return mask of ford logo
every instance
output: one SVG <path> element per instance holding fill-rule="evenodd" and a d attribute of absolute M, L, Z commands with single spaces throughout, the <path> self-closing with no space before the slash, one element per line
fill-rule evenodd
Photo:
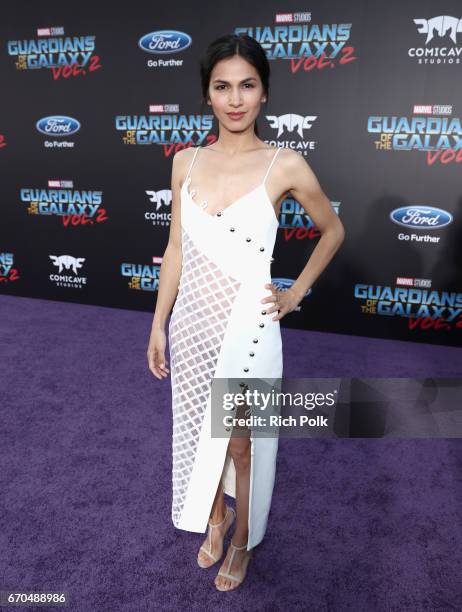
<path fill-rule="evenodd" d="M 57 115 L 55 116 L 49 116 L 41 119 L 36 123 L 36 127 L 40 132 L 49 136 L 67 136 L 76 132 L 80 129 L 81 125 L 79 121 L 70 117 Z"/>
<path fill-rule="evenodd" d="M 282 291 L 286 290 L 292 286 L 294 282 L 294 280 L 293 279 L 283 278 L 272 278 L 272 283 L 276 286 L 278 290 Z M 305 294 L 305 296 L 307 296 L 311 293 L 312 289 L 311 286 Z"/>
<path fill-rule="evenodd" d="M 185 49 L 191 45 L 192 39 L 189 35 L 183 32 L 172 30 L 161 30 L 157 31 L 151 32 L 141 37 L 138 42 L 138 46 L 143 50 L 150 53 L 159 54 L 166 54 L 179 52 Z"/>
<path fill-rule="evenodd" d="M 448 212 L 439 208 L 427 206 L 416 206 L 406 206 L 395 209 L 390 214 L 390 219 L 397 224 L 408 228 L 425 230 L 434 229 L 438 229 L 450 224 L 454 217 Z"/>

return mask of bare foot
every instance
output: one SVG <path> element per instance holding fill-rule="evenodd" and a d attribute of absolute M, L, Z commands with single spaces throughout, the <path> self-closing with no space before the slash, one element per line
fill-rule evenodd
<path fill-rule="evenodd" d="M 227 552 L 226 556 L 215 579 L 215 584 L 218 590 L 225 591 L 232 590 L 238 587 L 244 579 L 247 571 L 247 566 L 253 551 L 247 551 L 245 543 L 237 547 L 229 546 Z M 220 575 L 220 572 L 234 576 L 234 579 L 226 576 Z M 232 559 L 231 566 L 230 563 L 231 557 Z"/>
<path fill-rule="evenodd" d="M 213 522 L 211 526 L 209 523 L 207 536 L 202 545 L 197 556 L 198 562 L 201 567 L 210 567 L 222 557 L 223 551 L 223 544 L 224 536 L 234 520 L 234 512 L 232 508 L 228 508 L 227 514 Z M 209 551 L 209 555 L 204 551 Z M 211 554 L 216 560 L 213 559 L 210 555 Z"/>

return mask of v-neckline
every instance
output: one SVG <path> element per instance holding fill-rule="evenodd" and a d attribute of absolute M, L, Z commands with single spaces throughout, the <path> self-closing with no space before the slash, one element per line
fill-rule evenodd
<path fill-rule="evenodd" d="M 274 207 L 270 199 L 264 182 L 262 182 L 252 189 L 233 201 L 227 206 L 219 210 L 215 213 L 213 215 L 207 212 L 196 202 L 194 200 L 189 191 L 187 181 L 191 179 L 188 177 L 183 183 L 180 190 L 184 190 L 194 208 L 196 208 L 203 214 L 207 217 L 212 219 L 217 217 L 219 213 L 224 213 L 235 205 L 254 193 L 263 188 L 264 195 L 267 202 L 271 208 L 273 216 L 277 223 L 279 223 Z"/>
<path fill-rule="evenodd" d="M 245 198 L 252 194 L 262 187 L 264 183 L 261 183 L 251 190 L 247 192 L 232 202 L 224 208 L 220 209 L 213 214 L 208 213 L 202 206 L 195 201 L 189 190 L 189 184 L 187 184 L 191 179 L 189 176 L 184 182 L 182 186 L 186 188 L 186 192 L 189 198 L 193 205 L 201 210 L 205 214 L 210 217 L 215 217 L 219 212 L 223 213 L 240 201 Z"/>

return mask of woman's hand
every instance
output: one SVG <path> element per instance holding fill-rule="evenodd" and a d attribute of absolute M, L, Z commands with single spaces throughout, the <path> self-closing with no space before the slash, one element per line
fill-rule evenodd
<path fill-rule="evenodd" d="M 164 330 L 156 328 L 153 328 L 151 332 L 147 353 L 149 370 L 159 379 L 165 378 L 169 372 L 168 363 L 165 358 L 166 338 L 166 334 Z"/>
<path fill-rule="evenodd" d="M 266 314 L 270 314 L 277 311 L 277 314 L 272 319 L 273 321 L 280 320 L 282 317 L 291 312 L 296 308 L 303 298 L 291 287 L 284 291 L 279 291 L 273 283 L 265 285 L 265 288 L 271 289 L 272 295 L 261 300 L 262 303 L 273 302 L 275 305 L 266 310 Z"/>

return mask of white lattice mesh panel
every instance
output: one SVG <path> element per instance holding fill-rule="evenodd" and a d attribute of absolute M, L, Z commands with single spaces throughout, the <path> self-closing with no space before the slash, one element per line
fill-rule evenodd
<path fill-rule="evenodd" d="M 222 342 L 234 301 L 240 287 L 240 282 L 231 277 L 224 275 L 214 262 L 201 253 L 183 228 L 182 239 L 183 260 L 180 287 L 172 313 L 169 326 L 170 365 L 172 393 L 173 429 L 172 451 L 173 455 L 172 483 L 173 487 L 172 520 L 176 527 L 180 518 L 192 470 L 203 419 Z"/>

